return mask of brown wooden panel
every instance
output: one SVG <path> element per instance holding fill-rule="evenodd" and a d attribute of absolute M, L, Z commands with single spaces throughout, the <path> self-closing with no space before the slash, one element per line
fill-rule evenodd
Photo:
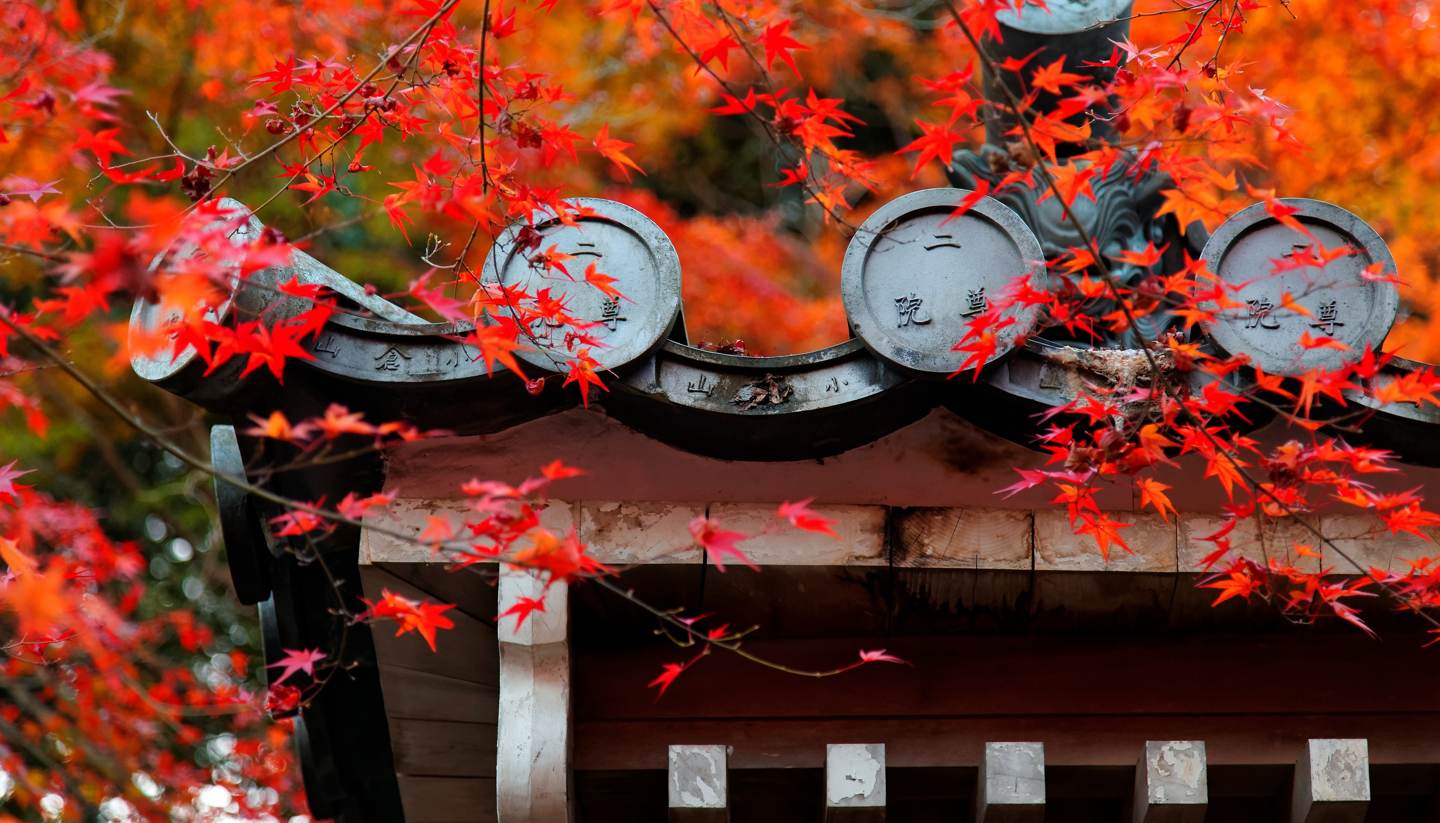
<path fill-rule="evenodd" d="M 803 668 L 828 669 L 856 659 L 858 650 L 885 648 L 913 665 L 873 665 L 830 679 L 797 678 L 722 653 L 711 655 L 679 679 L 658 702 L 645 685 L 667 663 L 684 656 L 659 642 L 643 650 L 578 651 L 573 669 L 576 716 L 578 720 L 626 720 L 650 718 L 721 718 L 894 716 L 898 718 L 997 715 L 1261 714 L 1276 713 L 1428 712 L 1435 709 L 1433 684 L 1440 681 L 1440 656 L 1421 647 L 1424 639 L 1396 634 L 1379 644 L 1357 632 L 1331 633 L 1303 629 L 1264 637 L 1161 635 L 1146 637 L 1061 636 L 945 636 L 747 641 L 746 649 L 767 659 Z"/>
<path fill-rule="evenodd" d="M 445 613 L 455 624 L 454 628 L 438 630 L 436 637 L 436 649 L 433 653 L 416 631 L 396 637 L 393 622 L 383 621 L 375 624 L 373 631 L 378 659 L 382 665 L 394 665 L 420 671 L 426 671 L 457 679 L 492 685 L 498 684 L 498 650 L 494 625 L 455 610 Z M 433 596 L 382 568 L 371 566 L 360 566 L 367 597 L 379 598 L 382 588 L 409 598 L 435 600 Z"/>
<path fill-rule="evenodd" d="M 1210 765 L 1292 765 L 1308 738 L 1319 734 L 1368 737 L 1372 764 L 1440 764 L 1440 712 L 1397 714 L 1298 715 L 1229 715 L 1061 716 L 911 718 L 877 717 L 620 721 L 576 721 L 575 769 L 664 769 L 667 745 L 693 743 L 732 745 L 731 769 L 823 767 L 827 742 L 863 740 L 886 745 L 888 767 L 976 767 L 986 741 L 1027 740 L 1045 743 L 1047 765 L 1135 767 L 1136 753 L 1146 739 L 1205 739 Z"/>
<path fill-rule="evenodd" d="M 453 569 L 446 563 L 382 563 L 377 566 L 429 593 L 433 599 L 455 604 L 457 609 L 481 621 L 493 621 L 496 613 L 496 568 L 493 564 L 472 566 L 464 569 Z"/>
<path fill-rule="evenodd" d="M 398 779 L 407 823 L 490 823 L 497 820 L 495 782 L 493 778 L 456 778 L 401 775 Z"/>
<path fill-rule="evenodd" d="M 496 757 L 496 725 L 491 723 L 463 723 L 447 721 L 392 719 L 390 723 L 391 743 L 397 773 L 408 775 L 450 777 L 494 777 Z"/>
<path fill-rule="evenodd" d="M 498 689 L 493 686 L 395 666 L 380 665 L 380 674 L 387 716 L 393 718 L 427 720 L 441 720 L 471 723 L 496 723 L 498 710 Z"/>

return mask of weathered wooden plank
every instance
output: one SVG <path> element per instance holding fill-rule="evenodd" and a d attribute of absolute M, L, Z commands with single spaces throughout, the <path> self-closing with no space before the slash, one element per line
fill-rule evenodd
<path fill-rule="evenodd" d="M 1296 765 L 1290 823 L 1360 823 L 1365 820 L 1371 797 L 1369 771 L 1370 763 L 1367 739 L 1309 739 Z"/>
<path fill-rule="evenodd" d="M 695 543 L 688 527 L 693 518 L 704 513 L 704 504 L 655 502 L 586 502 L 579 503 L 579 532 L 581 539 L 587 543 L 590 553 L 609 565 L 622 566 L 638 563 L 697 564 L 703 559 L 703 553 Z"/>
<path fill-rule="evenodd" d="M 871 823 L 885 820 L 887 799 L 885 745 L 881 744 L 828 744 L 826 750 L 825 783 L 825 818 L 826 822 Z"/>
<path fill-rule="evenodd" d="M 441 720 L 468 723 L 497 723 L 498 690 L 496 686 L 451 678 L 442 675 L 395 666 L 382 664 L 379 668 L 386 712 L 391 719 Z"/>
<path fill-rule="evenodd" d="M 1380 520 L 1372 515 L 1350 514 L 1331 514 L 1320 517 L 1321 530 L 1334 544 L 1338 551 L 1327 546 L 1316 546 L 1322 552 L 1324 564 L 1338 574 L 1357 574 L 1356 565 L 1363 569 L 1377 568 L 1391 572 L 1402 573 L 1408 569 L 1408 561 L 1434 555 L 1435 540 L 1440 538 L 1440 529 L 1432 527 L 1421 529 L 1427 536 L 1405 533 L 1391 533 Z"/>
<path fill-rule="evenodd" d="M 391 746 L 397 773 L 421 776 L 494 778 L 496 774 L 496 724 L 463 722 L 398 719 L 390 720 Z"/>
<path fill-rule="evenodd" d="M 459 527 L 469 520 L 480 519 L 471 509 L 472 500 L 453 497 L 459 487 L 459 483 L 445 496 L 398 498 L 384 509 L 371 512 L 365 516 L 366 527 L 361 530 L 359 561 L 362 565 L 380 563 L 442 563 L 454 559 L 439 555 L 428 544 L 418 541 L 418 535 L 428 527 L 432 517 L 442 517 L 458 533 L 464 533 Z M 539 513 L 541 526 L 560 534 L 568 533 L 577 523 L 574 503 L 553 501 Z"/>
<path fill-rule="evenodd" d="M 1032 539 L 1033 513 L 1021 510 L 949 507 L 933 508 L 897 509 L 892 512 L 893 535 L 892 558 L 896 567 L 964 568 L 1029 571 L 1034 564 Z"/>
<path fill-rule="evenodd" d="M 406 816 L 406 823 L 492 823 L 497 820 L 495 808 L 495 782 L 493 778 L 430 777 L 399 775 L 397 778 Z"/>
<path fill-rule="evenodd" d="M 1231 556 L 1243 556 L 1262 561 L 1267 558 L 1283 563 L 1291 563 L 1306 571 L 1318 571 L 1321 561 L 1315 558 L 1298 557 L 1295 548 L 1296 544 L 1306 544 L 1318 549 L 1314 536 L 1299 523 L 1292 519 L 1268 520 L 1262 525 L 1252 517 L 1241 520 L 1228 535 L 1234 550 Z M 1179 522 L 1179 568 L 1181 572 L 1202 573 L 1206 571 L 1202 559 L 1216 549 L 1216 544 L 1203 538 L 1219 532 L 1225 522 L 1221 517 L 1206 515 L 1182 515 Z"/>
<path fill-rule="evenodd" d="M 1205 819 L 1208 803 L 1208 786 L 1205 742 L 1201 741 L 1147 741 L 1136 768 L 1133 823 L 1199 823 Z"/>
<path fill-rule="evenodd" d="M 498 669 L 495 626 L 451 609 L 445 614 L 454 624 L 454 628 L 437 631 L 436 650 L 432 651 L 416 631 L 397 636 L 393 622 L 381 621 L 372 626 L 377 658 L 382 665 L 391 665 L 438 674 L 457 679 L 492 685 L 498 682 Z M 434 600 L 428 593 L 417 588 L 409 582 L 377 566 L 361 566 L 361 574 L 367 597 L 378 601 L 384 589 L 411 599 Z"/>
<path fill-rule="evenodd" d="M 728 751 L 724 745 L 668 745 L 667 750 L 667 797 L 668 819 L 677 823 L 692 821 L 704 821 L 710 823 L 729 820 Z"/>
<path fill-rule="evenodd" d="M 1104 559 L 1090 536 L 1076 535 L 1063 509 L 1018 510 L 977 507 L 890 508 L 876 505 L 815 504 L 815 511 L 832 520 L 842 539 L 793 529 L 773 530 L 776 504 L 744 502 L 588 501 L 554 502 L 540 514 L 542 526 L 561 534 L 575 527 L 597 560 L 620 567 L 637 563 L 690 564 L 702 560 L 687 527 L 693 518 L 707 511 L 729 529 L 755 536 L 741 546 L 759 565 L 893 565 L 907 567 L 1130 573 L 1197 573 L 1215 544 L 1202 539 L 1221 528 L 1222 518 L 1207 514 L 1182 514 L 1168 522 L 1152 514 L 1121 510 L 1111 514 L 1131 526 L 1119 532 L 1131 551 L 1117 546 Z M 416 537 L 436 515 L 457 526 L 470 514 L 467 500 L 400 498 L 387 511 L 368 516 L 361 542 L 361 563 L 444 563 L 427 545 L 378 530 Z M 1340 574 L 1356 574 L 1355 568 L 1293 519 L 1268 520 L 1262 527 L 1253 518 L 1242 521 L 1229 536 L 1237 551 L 1251 557 L 1270 557 L 1314 572 L 1323 564 Z M 1405 559 L 1426 554 L 1424 539 L 1383 533 L 1371 518 L 1334 514 L 1314 520 L 1324 534 L 1365 567 L 1402 568 Z M 1294 547 L 1301 543 L 1322 554 L 1320 558 L 1302 556 Z"/>
<path fill-rule="evenodd" d="M 810 506 L 818 515 L 831 521 L 831 527 L 839 539 L 826 534 L 791 528 L 787 523 L 777 531 L 777 507 L 760 504 L 716 503 L 709 506 L 709 515 L 727 529 L 752 536 L 739 545 L 756 565 L 883 566 L 888 563 L 886 545 L 887 509 L 879 506 L 827 505 L 815 504 Z"/>
<path fill-rule="evenodd" d="M 1108 557 L 1102 555 L 1093 536 L 1086 534 L 1077 534 L 1064 509 L 1049 509 L 1034 512 L 1036 571 L 1103 571 L 1173 573 L 1177 569 L 1176 526 L 1174 521 L 1167 522 L 1157 516 L 1132 513 L 1116 513 L 1114 517 L 1131 525 L 1118 533 L 1130 550 L 1117 544 L 1110 547 Z"/>
<path fill-rule="evenodd" d="M 981 760 L 977 784 L 977 823 L 1029 823 L 1043 820 L 1045 808 L 1045 744 L 1038 742 L 986 742 Z"/>
<path fill-rule="evenodd" d="M 565 584 L 552 585 L 547 594 L 536 576 L 526 570 L 508 569 L 501 572 L 499 604 L 502 613 L 522 597 L 545 598 L 546 611 L 532 614 L 518 632 L 504 629 L 499 633 L 500 671 L 497 777 L 497 803 L 501 821 L 568 821 L 573 815 L 570 792 L 571 745 L 570 656 L 568 637 L 568 600 Z"/>

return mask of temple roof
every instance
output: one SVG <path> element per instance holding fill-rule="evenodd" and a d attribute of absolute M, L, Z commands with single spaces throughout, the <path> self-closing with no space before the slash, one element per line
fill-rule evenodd
<path fill-rule="evenodd" d="M 650 218 L 623 204 L 592 198 L 577 199 L 578 220 L 538 219 L 538 242 L 604 268 L 623 298 L 536 268 L 520 253 L 520 224 L 499 239 L 482 269 L 487 282 L 547 292 L 583 325 L 608 386 L 590 404 L 646 434 L 699 454 L 745 460 L 791 460 L 832 455 L 877 439 L 941 406 L 990 431 L 1025 445 L 1032 441 L 1038 415 L 1077 398 L 1088 386 L 1125 387 L 1148 382 L 1149 357 L 1119 340 L 1085 344 L 1034 336 L 1041 321 L 1037 307 L 1011 307 L 978 376 L 956 371 L 976 364 L 975 354 L 955 349 L 974 319 L 1022 279 L 1035 288 L 1047 283 L 1044 251 L 1031 226 L 1011 207 L 986 196 L 957 219 L 950 214 L 969 191 L 929 188 L 883 204 L 856 232 L 845 255 L 841 284 L 852 340 L 814 352 L 759 358 L 691 346 L 684 327 L 679 256 L 662 230 Z M 238 365 L 209 374 L 195 353 L 133 360 L 138 375 L 215 411 L 303 411 L 302 397 L 334 399 L 375 414 L 465 434 L 493 432 L 581 402 L 574 390 L 527 393 L 520 375 L 480 359 L 470 323 L 431 323 L 367 291 L 301 251 L 288 267 L 257 272 L 236 288 L 220 314 L 276 317 L 304 310 L 273 299 L 273 285 L 293 278 L 326 286 L 338 295 L 340 310 L 304 346 L 313 359 L 294 361 L 285 396 L 276 404 L 271 377 L 258 373 L 240 377 Z M 1235 215 L 1203 243 L 1203 260 L 1237 293 L 1239 309 L 1228 308 L 1194 333 L 1206 350 L 1243 355 L 1270 375 L 1343 367 L 1369 347 L 1379 351 L 1399 309 L 1395 285 L 1375 271 L 1393 273 L 1394 264 L 1380 236 L 1349 212 L 1316 200 L 1289 199 L 1311 237 L 1281 224 L 1259 204 Z M 1363 390 L 1350 398 L 1370 410 L 1344 437 L 1395 449 L 1407 463 L 1440 464 L 1436 410 L 1407 403 L 1379 404 Z M 517 352 L 527 376 L 566 373 L 579 345 L 567 329 L 538 320 L 521 330 L 526 348 Z M 1270 261 L 1319 241 L 1329 248 L 1352 247 L 1355 253 L 1318 267 L 1299 265 L 1269 277 Z M 1313 327 L 1345 344 L 1345 349 L 1304 347 L 1298 338 Z M 1376 379 L 1381 382 L 1423 366 L 1396 358 Z M 159 322 L 154 306 L 141 301 L 131 323 L 152 327 Z M 260 230 L 253 217 L 236 232 L 236 243 Z M 1247 414 L 1256 427 L 1271 417 L 1258 407 Z M 1239 372 L 1228 378 L 1242 392 L 1248 378 Z M 1197 391 L 1211 377 L 1189 376 Z M 1288 297 L 1304 311 L 1282 308 Z"/>

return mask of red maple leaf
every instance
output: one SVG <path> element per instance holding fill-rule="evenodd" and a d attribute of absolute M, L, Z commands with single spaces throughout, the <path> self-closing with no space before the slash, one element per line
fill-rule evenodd
<path fill-rule="evenodd" d="M 119 127 L 92 132 L 82 128 L 77 129 L 81 137 L 76 139 L 72 145 L 73 150 L 78 151 L 88 150 L 94 154 L 103 167 L 110 167 L 113 155 L 117 154 L 126 155 L 131 154 L 116 138 L 120 131 Z"/>
<path fill-rule="evenodd" d="M 561 460 L 556 460 L 540 468 L 543 477 L 548 480 L 557 480 L 570 478 L 580 476 L 584 474 L 584 470 L 564 464 Z"/>
<path fill-rule="evenodd" d="M 799 78 L 800 72 L 790 52 L 808 50 L 809 47 L 790 37 L 787 32 L 792 24 L 791 20 L 786 19 L 769 25 L 761 37 L 761 42 L 765 55 L 767 69 L 772 69 L 774 61 L 777 57 L 787 64 L 795 75 Z"/>
<path fill-rule="evenodd" d="M 396 633 L 397 637 L 412 631 L 419 633 L 433 652 L 435 648 L 436 629 L 449 629 L 454 627 L 454 622 L 444 616 L 444 612 L 454 608 L 454 604 L 442 604 L 418 601 L 395 594 L 383 588 L 381 599 L 377 602 L 362 600 L 371 608 L 361 617 L 365 619 L 394 619 L 398 625 Z"/>
<path fill-rule="evenodd" d="M 593 139 L 593 144 L 597 152 L 613 163 L 625 181 L 629 182 L 631 178 L 630 169 L 643 174 L 643 169 L 624 153 L 625 149 L 630 148 L 635 144 L 609 137 L 608 124 L 603 124 Z"/>
<path fill-rule="evenodd" d="M 725 572 L 724 558 L 728 556 L 756 571 L 760 569 L 734 544 L 741 540 L 747 539 L 746 535 L 738 532 L 722 529 L 718 522 L 702 514 L 692 519 L 689 525 L 690 532 L 696 544 L 703 548 L 719 572 Z"/>
<path fill-rule="evenodd" d="M 942 222 L 942 226 L 954 219 L 961 217 L 989 194 L 992 186 L 987 178 L 978 178 L 975 189 L 969 192 Z"/>
<path fill-rule="evenodd" d="M 511 561 L 515 566 L 547 572 L 546 587 L 558 581 L 568 581 L 583 575 L 604 574 L 612 570 L 587 554 L 587 547 L 573 530 L 563 538 L 544 528 L 535 528 L 528 533 L 532 545 L 515 553 Z"/>
<path fill-rule="evenodd" d="M 662 673 L 648 683 L 647 687 L 658 687 L 659 690 L 656 697 L 657 701 L 686 669 L 687 665 L 683 663 L 667 663 L 662 666 Z"/>
<path fill-rule="evenodd" d="M 724 34 L 712 43 L 699 50 L 699 58 L 694 72 L 698 74 L 704 66 L 712 60 L 718 60 L 722 69 L 728 69 L 729 53 L 740 46 L 739 42 L 729 34 Z"/>
<path fill-rule="evenodd" d="M 301 691 L 294 686 L 279 684 L 268 688 L 265 704 L 265 709 L 272 719 L 280 719 L 294 716 L 298 710 L 302 695 Z"/>
<path fill-rule="evenodd" d="M 696 656 L 685 662 L 663 664 L 661 673 L 648 683 L 646 687 L 658 687 L 658 692 L 655 699 L 657 703 L 671 685 L 677 680 L 679 676 L 709 654 L 710 646 L 706 644 Z"/>
<path fill-rule="evenodd" d="M 832 528 L 832 521 L 820 516 L 810 509 L 809 504 L 815 499 L 812 497 L 793 503 L 786 501 L 779 506 L 777 513 L 779 517 L 788 520 L 793 527 L 800 529 L 824 534 L 839 539 L 839 535 Z"/>
<path fill-rule="evenodd" d="M 952 161 L 956 144 L 968 143 L 968 136 L 952 130 L 953 122 L 942 125 L 934 125 L 916 118 L 915 122 L 921 129 L 923 135 L 897 151 L 901 154 L 919 152 L 910 178 L 917 176 L 928 160 L 934 159 L 947 166 Z"/>
<path fill-rule="evenodd" d="M 12 460 L 11 462 L 0 468 L 0 494 L 9 497 L 14 497 L 18 491 L 13 481 L 20 477 L 33 472 L 35 470 L 13 470 L 18 461 Z"/>
<path fill-rule="evenodd" d="M 609 391 L 594 369 L 598 364 L 590 355 L 590 349 L 586 347 L 579 350 L 569 364 L 569 370 L 561 388 L 577 382 L 582 398 L 582 405 L 588 408 L 588 396 L 590 387 L 594 386 L 602 391 Z"/>
<path fill-rule="evenodd" d="M 298 672 L 313 676 L 315 665 L 326 657 L 325 653 L 317 649 L 294 650 L 290 649 L 284 649 L 285 655 L 274 663 L 269 664 L 266 668 L 281 668 L 282 672 L 271 684 L 272 688 L 281 684 L 287 679 Z"/>
<path fill-rule="evenodd" d="M 888 654 L 885 649 L 868 651 L 864 650 L 859 651 L 859 656 L 862 663 L 887 662 L 901 664 L 905 664 L 908 662 L 896 656 Z"/>
<path fill-rule="evenodd" d="M 515 631 L 518 633 L 526 618 L 534 612 L 541 612 L 545 611 L 544 597 L 534 598 L 526 596 L 520 596 L 513 605 L 496 616 L 497 623 L 505 617 L 516 616 Z"/>
<path fill-rule="evenodd" d="M 290 358 L 313 360 L 315 356 L 299 346 L 298 341 L 306 329 L 298 325 L 277 325 L 272 328 L 257 322 L 248 325 L 247 333 L 241 339 L 241 345 L 249 357 L 246 365 L 241 374 L 242 378 L 264 364 L 277 380 L 283 383 L 283 374 L 286 361 Z"/>
<path fill-rule="evenodd" d="M 311 197 L 301 205 L 308 205 L 336 188 L 337 182 L 335 176 L 316 175 L 306 172 L 304 182 L 292 184 L 287 188 L 312 193 Z"/>

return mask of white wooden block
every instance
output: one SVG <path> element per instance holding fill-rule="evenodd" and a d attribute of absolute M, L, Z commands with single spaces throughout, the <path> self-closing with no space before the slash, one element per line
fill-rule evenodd
<path fill-rule="evenodd" d="M 978 823 L 1029 823 L 1043 820 L 1046 802 L 1043 742 L 986 742 L 980 767 L 977 788 L 977 810 L 976 819 Z"/>
<path fill-rule="evenodd" d="M 499 700 L 496 775 L 497 807 L 500 823 L 539 821 L 566 821 L 572 818 L 570 782 L 571 744 L 570 658 L 568 640 L 568 601 L 565 584 L 555 584 L 545 595 L 546 611 L 532 613 L 519 633 L 503 625 L 497 633 L 500 653 Z M 503 611 L 520 596 L 541 597 L 542 584 L 532 572 L 506 567 L 500 573 L 499 607 Z"/>
<path fill-rule="evenodd" d="M 503 823 L 530 823 L 534 821 L 566 821 L 572 818 L 570 803 L 570 664 L 567 643 L 555 643 L 539 646 L 501 643 L 500 662 L 499 716 L 497 734 L 496 786 L 498 819 Z"/>
<path fill-rule="evenodd" d="M 1367 739 L 1310 739 L 1297 764 L 1293 784 L 1292 823 L 1359 823 L 1365 819 L 1370 799 L 1368 744 Z"/>
<path fill-rule="evenodd" d="M 729 819 L 728 789 L 728 748 L 723 745 L 670 745 L 668 749 L 668 763 L 667 778 L 669 819 L 673 821 L 725 821 Z"/>
<path fill-rule="evenodd" d="M 1196 823 L 1205 819 L 1208 801 L 1208 787 L 1205 745 L 1203 741 L 1146 741 L 1144 752 L 1137 766 L 1135 796 L 1134 823 Z"/>
<path fill-rule="evenodd" d="M 885 748 L 884 744 L 827 744 L 825 781 L 826 789 L 825 806 L 825 821 L 884 821 L 886 806 L 886 779 Z"/>
<path fill-rule="evenodd" d="M 498 622 L 496 631 L 499 642 L 526 645 L 535 645 L 565 641 L 567 636 L 568 618 L 568 584 L 562 581 L 553 582 L 547 589 L 538 573 L 520 568 L 507 567 L 499 574 L 498 589 L 498 614 L 502 615 L 523 598 L 542 599 L 545 609 L 530 612 L 523 623 L 517 623 L 516 616 L 504 616 Z"/>

